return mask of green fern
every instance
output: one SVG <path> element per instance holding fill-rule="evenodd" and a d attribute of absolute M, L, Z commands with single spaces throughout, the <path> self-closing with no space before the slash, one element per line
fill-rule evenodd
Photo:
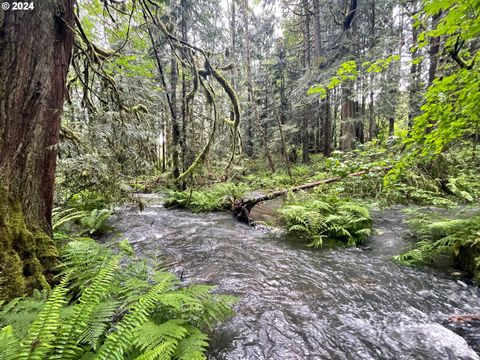
<path fill-rule="evenodd" d="M 0 329 L 0 360 L 15 360 L 21 349 L 19 340 L 14 331 L 13 326 L 9 325 Z"/>
<path fill-rule="evenodd" d="M 112 211 L 104 209 L 94 209 L 89 211 L 83 210 L 78 210 L 74 208 L 60 209 L 62 208 L 54 208 L 52 216 L 52 228 L 57 234 L 56 238 L 60 238 L 59 236 L 60 229 L 65 225 L 72 222 L 79 222 L 84 229 L 80 234 L 83 235 L 100 235 L 112 229 L 106 224 L 108 218 L 112 215 Z M 61 232 L 60 235 L 64 235 Z"/>
<path fill-rule="evenodd" d="M 59 285 L 55 288 L 34 322 L 29 328 L 27 337 L 21 343 L 22 349 L 18 355 L 18 359 L 36 359 L 40 360 L 45 359 L 52 346 L 61 323 L 60 320 L 61 311 L 66 302 L 66 295 L 68 291 L 67 285 L 68 281 L 67 277 L 64 277 Z"/>
<path fill-rule="evenodd" d="M 106 222 L 112 214 L 112 211 L 105 209 L 93 209 L 88 215 L 81 218 L 80 220 L 83 226 L 87 229 L 85 232 L 91 235 L 99 235 L 104 233 L 110 230 L 111 228 L 107 226 Z"/>
<path fill-rule="evenodd" d="M 441 254 L 448 255 L 462 268 L 477 277 L 480 272 L 480 214 L 461 219 L 449 218 L 429 213 L 414 213 L 414 218 L 410 219 L 408 222 L 412 230 L 412 236 L 419 239 L 412 248 L 404 253 L 394 257 L 395 260 L 407 265 L 429 265 L 433 263 L 436 255 Z"/>
<path fill-rule="evenodd" d="M 116 271 L 118 267 L 119 257 L 115 256 L 103 266 L 93 280 L 90 286 L 84 290 L 78 301 L 74 306 L 72 312 L 66 321 L 64 321 L 56 342 L 55 352 L 52 358 L 59 359 L 75 359 L 82 350 L 79 345 L 85 337 L 84 334 L 88 329 L 90 324 L 95 320 L 92 316 L 95 312 L 96 308 L 107 295 L 110 289 L 109 287 L 114 278 Z M 91 327 L 99 327 L 99 325 L 92 325 Z"/>
<path fill-rule="evenodd" d="M 206 359 L 204 354 L 208 346 L 208 336 L 204 334 L 198 329 L 194 327 L 187 327 L 188 335 L 179 341 L 175 352 L 174 357 L 179 360 L 202 360 Z"/>
<path fill-rule="evenodd" d="M 80 338 L 80 343 L 88 345 L 95 351 L 98 349 L 114 318 L 122 304 L 121 301 L 113 299 L 106 299 L 97 305 L 94 309 L 91 316 L 92 322 L 91 320 Z"/>
<path fill-rule="evenodd" d="M 65 262 L 61 268 L 64 277 L 45 302 L 45 293 L 35 293 L 35 299 L 17 299 L 0 307 L 0 337 L 1 359 L 73 359 L 84 358 L 107 359 L 139 359 L 203 358 L 209 340 L 201 330 L 212 326 L 232 315 L 231 307 L 236 299 L 228 296 L 212 294 L 213 287 L 198 284 L 181 289 L 179 279 L 172 274 L 164 271 L 156 271 L 144 261 L 132 261 L 131 247 L 124 243 L 119 248 L 127 249 L 116 254 L 91 240 L 84 239 L 70 242 L 62 251 Z M 29 325 L 25 335 L 19 337 L 21 330 L 16 330 L 20 322 L 17 316 L 24 309 L 31 309 L 26 321 Z"/>
<path fill-rule="evenodd" d="M 178 345 L 178 341 L 174 340 L 175 339 L 171 339 L 163 342 L 156 346 L 155 348 L 147 350 L 139 356 L 134 359 L 138 360 L 170 360 L 173 356 Z"/>
<path fill-rule="evenodd" d="M 122 359 L 125 352 L 132 344 L 136 334 L 136 330 L 147 322 L 149 317 L 153 311 L 162 294 L 164 294 L 174 283 L 173 275 L 170 277 L 166 277 L 161 282 L 156 284 L 150 289 L 148 293 L 141 297 L 139 300 L 116 327 L 116 330 L 108 336 L 104 344 L 99 349 L 97 357 L 99 360 L 118 359 Z"/>
<path fill-rule="evenodd" d="M 137 328 L 134 335 L 133 345 L 142 351 L 155 349 L 162 343 L 166 341 L 173 341 L 177 343 L 187 335 L 188 331 L 184 326 L 186 322 L 180 319 L 175 319 L 171 320 L 168 320 L 160 324 L 150 321 Z"/>
<path fill-rule="evenodd" d="M 71 208 L 62 210 L 61 208 L 54 208 L 52 215 L 52 230 L 56 230 L 63 225 L 69 222 L 75 221 L 88 216 L 88 212 L 80 210 L 81 211 Z"/>
<path fill-rule="evenodd" d="M 371 234 L 372 221 L 368 209 L 361 205 L 348 200 L 334 197 L 326 197 L 320 193 L 316 193 L 307 197 L 302 196 L 298 197 L 291 196 L 290 201 L 279 209 L 278 211 L 285 221 L 290 232 L 297 232 L 306 236 L 309 241 L 307 245 L 315 248 L 323 246 L 325 239 L 339 240 L 349 246 L 353 246 L 367 239 Z"/>
<path fill-rule="evenodd" d="M 241 199 L 245 194 L 248 189 L 245 185 L 241 184 L 227 183 L 221 183 L 210 187 L 197 190 L 191 189 L 183 191 L 171 191 L 164 203 L 165 207 L 187 208 L 195 212 L 201 212 L 216 211 L 228 209 L 234 204 L 236 200 Z"/>

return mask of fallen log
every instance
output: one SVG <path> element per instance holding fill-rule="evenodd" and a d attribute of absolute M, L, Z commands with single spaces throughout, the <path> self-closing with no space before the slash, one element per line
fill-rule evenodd
<path fill-rule="evenodd" d="M 234 204 L 233 211 L 233 216 L 240 221 L 251 225 L 252 221 L 250 214 L 253 207 L 257 204 L 264 201 L 271 200 L 284 195 L 289 192 L 295 192 L 303 190 L 308 190 L 316 187 L 320 185 L 336 182 L 349 177 L 356 177 L 364 175 L 371 172 L 384 171 L 389 171 L 392 167 L 387 167 L 385 168 L 380 168 L 361 171 L 354 173 L 352 173 L 344 177 L 338 176 L 304 184 L 290 188 L 275 191 L 271 193 L 244 200 L 239 200 Z"/>
<path fill-rule="evenodd" d="M 454 323 L 463 323 L 476 322 L 480 321 L 480 314 L 476 314 L 472 315 L 471 314 L 467 314 L 465 315 L 454 315 L 449 317 L 448 320 L 449 322 Z"/>

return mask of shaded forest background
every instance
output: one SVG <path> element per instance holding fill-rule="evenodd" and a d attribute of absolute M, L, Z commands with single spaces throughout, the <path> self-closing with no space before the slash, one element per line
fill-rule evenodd
<path fill-rule="evenodd" d="M 312 153 L 330 156 L 333 150 L 350 151 L 368 141 L 396 136 L 405 137 L 424 103 L 424 94 L 435 78 L 443 76 L 454 66 L 443 37 L 439 36 L 426 43 L 426 32 L 434 28 L 441 17 L 441 11 L 433 17 L 423 11 L 423 4 L 415 1 L 272 1 L 258 2 L 236 1 L 183 1 L 164 3 L 135 2 L 116 5 L 124 16 L 109 17 L 100 1 L 86 1 L 79 10 L 77 34 L 83 42 L 101 47 L 90 56 L 80 49 L 75 50 L 69 82 L 70 95 L 64 114 L 58 188 L 69 190 L 64 199 L 82 189 L 103 185 L 108 192 L 122 187 L 112 187 L 112 180 L 123 180 L 141 175 L 164 174 L 166 178 L 182 176 L 182 183 L 226 179 L 243 172 L 244 166 L 267 169 L 273 173 L 282 170 L 290 171 L 292 164 L 309 162 Z M 238 125 L 232 126 L 235 116 L 229 94 L 208 71 L 210 66 L 218 69 L 230 83 L 239 104 L 241 120 Z M 179 47 L 174 38 L 207 51 L 206 57 L 189 47 Z M 167 27 L 168 35 L 159 26 L 159 21 Z M 197 165 L 195 171 L 187 171 L 193 165 Z"/>

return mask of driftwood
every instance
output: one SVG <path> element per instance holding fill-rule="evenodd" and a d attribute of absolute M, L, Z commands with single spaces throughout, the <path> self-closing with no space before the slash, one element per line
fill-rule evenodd
<path fill-rule="evenodd" d="M 387 171 L 391 169 L 391 167 L 361 171 L 347 175 L 346 177 L 338 176 L 325 179 L 296 186 L 291 188 L 275 191 L 271 193 L 244 200 L 238 200 L 233 207 L 233 216 L 240 221 L 248 224 L 252 224 L 252 220 L 250 216 L 250 213 L 253 207 L 257 204 L 264 201 L 271 200 L 284 195 L 289 192 L 294 192 L 311 189 L 321 185 L 336 182 L 349 177 L 356 177 L 364 175 L 371 172 L 383 171 Z"/>
<path fill-rule="evenodd" d="M 467 323 L 471 322 L 480 321 L 480 314 L 470 315 L 472 314 L 469 314 L 465 315 L 454 315 L 449 317 L 448 320 L 449 322 L 454 323 Z"/>

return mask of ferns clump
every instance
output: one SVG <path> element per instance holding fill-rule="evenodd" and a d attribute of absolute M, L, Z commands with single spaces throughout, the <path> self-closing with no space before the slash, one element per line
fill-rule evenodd
<path fill-rule="evenodd" d="M 286 223 L 290 232 L 298 232 L 306 236 L 309 241 L 309 246 L 317 248 L 322 246 L 325 239 L 337 240 L 349 246 L 354 246 L 364 241 L 371 235 L 372 219 L 367 208 L 349 200 L 332 196 L 327 197 L 318 193 L 306 198 L 294 197 L 284 205 L 278 211 Z"/>
<path fill-rule="evenodd" d="M 81 358 L 106 359 L 204 359 L 209 340 L 203 330 L 210 328 L 231 315 L 235 298 L 223 295 L 212 294 L 213 287 L 204 285 L 181 287 L 179 279 L 171 273 L 156 270 L 143 261 L 129 261 L 128 257 L 134 252 L 126 242 L 122 242 L 121 251 L 117 254 L 90 239 L 71 241 L 63 250 L 62 280 L 46 300 L 45 293 L 38 293 L 35 298 L 17 299 L 0 307 L 0 347 L 3 359 L 77 359 Z M 25 318 L 20 317 L 18 311 L 28 310 Z"/>
<path fill-rule="evenodd" d="M 436 256 L 441 255 L 447 255 L 451 257 L 456 265 L 460 268 L 475 276 L 477 282 L 480 282 L 480 213 L 473 216 L 461 219 L 441 216 L 429 213 L 416 213 L 415 217 L 408 221 L 412 230 L 412 235 L 419 240 L 412 249 L 393 258 L 401 263 L 408 265 L 432 265 Z"/>
<path fill-rule="evenodd" d="M 240 199 L 244 196 L 248 189 L 246 185 L 229 182 L 226 183 L 220 183 L 205 189 L 197 190 L 191 189 L 183 191 L 171 191 L 168 198 L 164 202 L 165 207 L 187 208 L 195 212 L 203 212 L 224 210 L 232 207 L 236 200 Z"/>
<path fill-rule="evenodd" d="M 59 237 L 63 234 L 58 230 L 63 226 L 71 222 L 75 222 L 81 225 L 80 235 L 101 235 L 111 230 L 111 227 L 107 225 L 107 221 L 113 213 L 111 210 L 104 209 L 82 210 L 78 210 L 74 208 L 63 209 L 59 208 L 54 208 L 52 216 L 52 227 L 55 232 L 56 230 L 56 237 Z"/>

